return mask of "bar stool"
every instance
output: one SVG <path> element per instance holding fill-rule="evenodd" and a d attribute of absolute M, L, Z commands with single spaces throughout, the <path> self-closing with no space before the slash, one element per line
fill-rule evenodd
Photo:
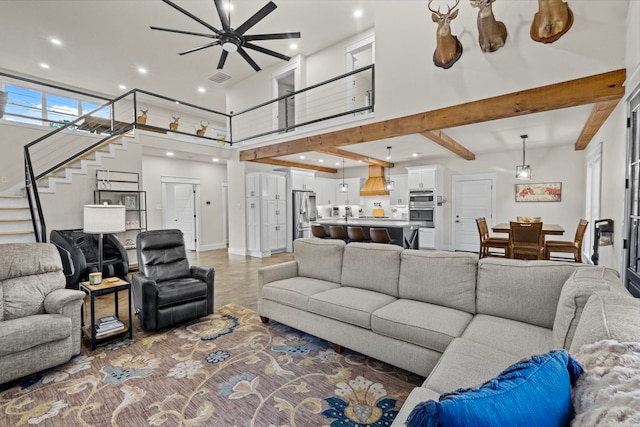
<path fill-rule="evenodd" d="M 350 242 L 363 242 L 367 241 L 366 237 L 365 236 L 363 228 L 358 226 L 348 226 L 347 229 L 347 233 L 349 241 Z"/>
<path fill-rule="evenodd" d="M 346 241 L 347 237 L 345 234 L 344 228 L 341 226 L 330 225 L 332 226 L 329 226 L 329 232 L 330 238 L 335 239 L 341 239 L 345 241 Z"/>
<path fill-rule="evenodd" d="M 311 230 L 313 236 L 318 238 L 322 238 L 324 239 L 330 237 L 328 236 L 327 236 L 326 232 L 323 226 L 318 224 L 312 224 Z"/>
<path fill-rule="evenodd" d="M 369 228 L 370 235 L 372 242 L 377 243 L 391 244 L 394 243 L 394 240 L 390 238 L 387 228 Z"/>

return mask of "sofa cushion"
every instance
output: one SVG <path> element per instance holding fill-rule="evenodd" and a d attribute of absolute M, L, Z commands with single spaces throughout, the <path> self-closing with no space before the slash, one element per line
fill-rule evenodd
<path fill-rule="evenodd" d="M 380 293 L 364 289 L 349 287 L 342 287 L 311 295 L 309 301 L 309 311 L 313 313 L 358 326 L 371 330 L 371 314 L 378 309 L 396 300 L 396 298 Z"/>
<path fill-rule="evenodd" d="M 28 316 L 2 322 L 0 329 L 0 342 L 3 344 L 0 347 L 0 357 L 10 354 L 26 350 L 39 345 L 59 340 L 65 339 L 71 336 L 72 323 L 70 318 L 59 314 L 42 314 Z"/>
<path fill-rule="evenodd" d="M 491 316 L 479 314 L 475 316 L 463 334 L 463 338 L 487 345 L 496 349 L 514 354 L 522 358 L 534 354 L 538 354 L 547 352 L 553 348 L 553 330 L 522 322 Z"/>
<path fill-rule="evenodd" d="M 371 330 L 377 333 L 441 352 L 443 352 L 454 338 L 461 336 L 466 327 L 472 319 L 472 315 L 462 311 L 423 302 L 404 299 L 399 299 L 373 312 L 371 320 Z"/>
<path fill-rule="evenodd" d="M 395 245 L 368 243 L 351 243 L 345 248 L 341 281 L 343 286 L 356 287 L 386 294 L 398 298 L 398 284 L 400 268 L 400 256 L 403 250 L 400 246 Z"/>
<path fill-rule="evenodd" d="M 640 301 L 631 296 L 616 292 L 597 292 L 590 297 L 583 310 L 570 347 L 570 353 L 575 354 L 583 345 L 606 339 L 612 339 L 622 341 L 640 342 Z"/>
<path fill-rule="evenodd" d="M 339 288 L 339 284 L 306 277 L 296 277 L 269 283 L 262 288 L 262 298 L 269 300 L 275 301 L 288 306 L 301 309 L 306 311 L 308 307 L 309 296 L 332 289 Z"/>
<path fill-rule="evenodd" d="M 497 377 L 484 384 L 478 389 L 466 390 L 462 389 L 439 397 L 439 402 L 429 401 L 418 404 L 409 416 L 406 426 L 415 427 L 443 425 L 448 426 L 532 426 L 545 427 L 568 426 L 572 416 L 571 399 L 571 387 L 582 373 L 582 369 L 578 363 L 571 358 L 565 350 L 557 350 L 546 354 L 534 356 L 529 360 L 523 360 L 509 367 Z"/>
<path fill-rule="evenodd" d="M 298 275 L 305 277 L 337 283 L 340 283 L 342 273 L 343 259 L 343 253 L 346 245 L 342 240 L 334 239 L 325 239 L 309 238 L 307 239 L 297 239 L 293 241 L 294 252 L 294 256 L 298 264 Z"/>
<path fill-rule="evenodd" d="M 558 300 L 564 283 L 580 264 L 561 263 L 554 261 L 525 261 L 521 260 L 485 258 L 479 261 L 478 270 L 476 310 L 480 313 L 519 321 L 551 329 L 554 322 Z"/>
<path fill-rule="evenodd" d="M 597 291 L 622 291 L 626 292 L 621 283 L 617 272 L 611 269 L 599 267 L 577 269 L 567 280 L 564 285 L 561 292 L 557 307 L 553 330 L 554 345 L 558 348 L 562 348 L 569 349 L 577 326 L 584 307 L 587 301 L 592 294 Z"/>
<path fill-rule="evenodd" d="M 457 338 L 449 345 L 422 386 L 428 388 L 438 393 L 446 393 L 462 388 L 476 387 L 496 376 L 510 365 L 522 359 L 520 356 L 463 338 Z"/>
<path fill-rule="evenodd" d="M 460 310 L 474 314 L 475 310 L 477 263 L 478 259 L 475 254 L 460 252 L 430 251 L 406 250 L 402 252 L 399 285 L 399 296 L 402 298 L 431 303 Z"/>

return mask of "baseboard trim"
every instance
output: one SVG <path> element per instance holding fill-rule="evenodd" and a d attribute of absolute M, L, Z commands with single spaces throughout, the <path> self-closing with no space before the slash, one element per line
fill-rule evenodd
<path fill-rule="evenodd" d="M 217 243 L 215 244 L 201 245 L 199 249 L 199 251 L 206 251 L 211 250 L 224 249 L 226 248 L 226 244 L 222 243 Z"/>
<path fill-rule="evenodd" d="M 231 254 L 236 255 L 246 256 L 247 254 L 246 250 L 243 248 L 228 248 L 228 254 L 231 255 Z"/>

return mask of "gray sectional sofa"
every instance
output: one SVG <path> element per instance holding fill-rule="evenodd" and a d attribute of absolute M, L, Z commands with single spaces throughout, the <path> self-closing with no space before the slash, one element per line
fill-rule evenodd
<path fill-rule="evenodd" d="M 615 295 L 614 301 L 634 302 L 632 297 L 622 285 L 616 272 L 606 268 L 549 261 L 527 261 L 493 258 L 479 260 L 474 253 L 406 250 L 398 246 L 366 243 L 350 243 L 312 238 L 294 240 L 295 260 L 259 269 L 258 283 L 258 312 L 265 320 L 272 319 L 332 342 L 336 348 L 343 346 L 426 377 L 425 383 L 411 393 L 393 425 L 400 426 L 417 403 L 463 387 L 475 387 L 492 378 L 510 365 L 524 358 L 562 348 L 574 352 L 583 344 L 606 338 L 626 339 L 630 336 L 640 341 L 637 309 L 616 318 L 613 328 L 597 307 L 589 310 L 589 319 L 581 314 L 591 295 Z"/>

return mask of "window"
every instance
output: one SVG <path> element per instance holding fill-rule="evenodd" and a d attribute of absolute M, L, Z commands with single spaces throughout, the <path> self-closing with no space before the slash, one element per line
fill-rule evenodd
<path fill-rule="evenodd" d="M 635 95 L 630 102 L 630 117 L 629 142 L 627 159 L 628 169 L 627 228 L 627 246 L 626 277 L 627 284 L 629 289 L 633 295 L 640 298 L 640 91 L 637 91 Z"/>
<path fill-rule="evenodd" d="M 42 94 L 41 92 L 9 85 L 5 85 L 4 89 L 8 94 L 8 101 L 4 118 L 9 120 L 27 123 L 42 124 Z"/>

